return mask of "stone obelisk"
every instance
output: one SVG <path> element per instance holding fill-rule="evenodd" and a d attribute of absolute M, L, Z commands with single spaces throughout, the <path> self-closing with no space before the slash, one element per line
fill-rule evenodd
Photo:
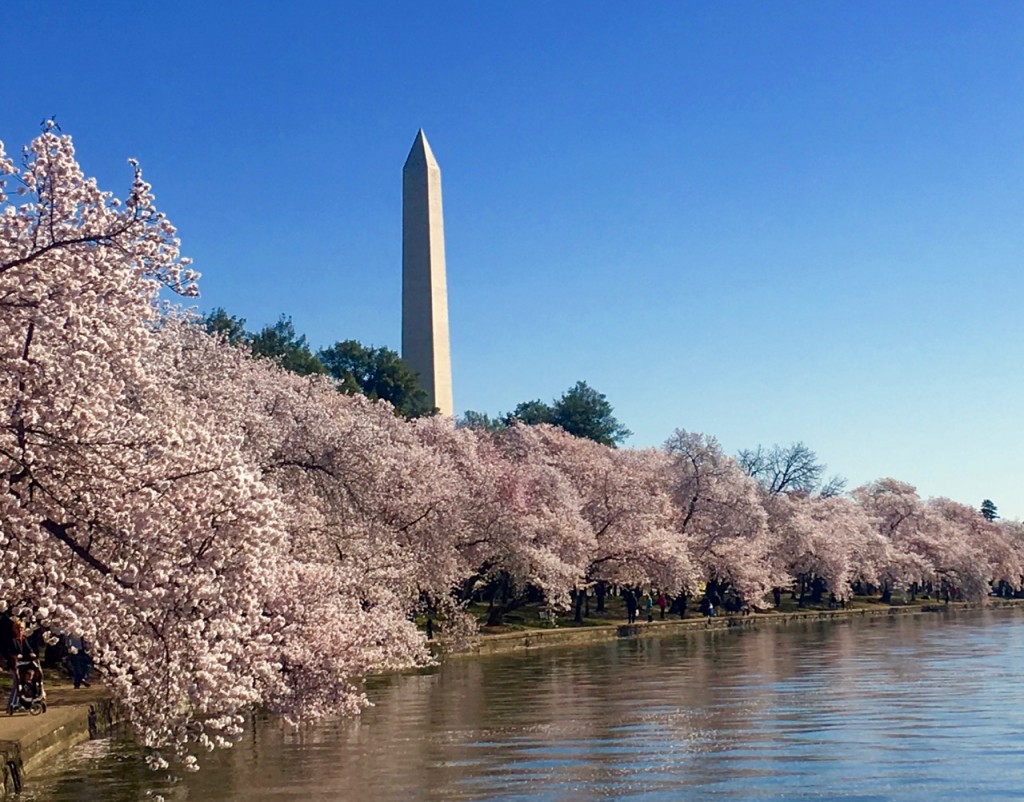
<path fill-rule="evenodd" d="M 430 403 L 443 415 L 453 416 L 453 405 L 450 354 L 440 168 L 421 129 L 417 135 L 403 169 L 403 291 L 402 358 L 419 377 L 421 385 L 428 395 Z"/>

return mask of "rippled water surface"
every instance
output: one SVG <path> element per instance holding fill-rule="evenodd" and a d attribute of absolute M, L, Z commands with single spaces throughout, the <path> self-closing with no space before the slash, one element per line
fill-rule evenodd
<path fill-rule="evenodd" d="M 142 768 L 132 744 L 115 739 L 92 742 L 62 757 L 48 776 L 36 776 L 21 800 L 146 800 L 160 793 L 168 800 L 676 800 L 797 800 L 801 799 L 914 800 L 1024 798 L 1024 611 L 994 611 L 946 617 L 942 614 L 722 631 L 455 661 L 433 673 L 392 678 L 369 688 L 375 706 L 356 720 L 335 721 L 296 733 L 272 719 L 257 720 L 237 748 L 208 759 L 202 771 L 176 783 Z"/>

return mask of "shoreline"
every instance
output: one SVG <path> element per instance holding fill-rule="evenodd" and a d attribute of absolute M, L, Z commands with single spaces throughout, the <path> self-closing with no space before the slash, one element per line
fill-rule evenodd
<path fill-rule="evenodd" d="M 984 602 L 962 602 L 898 605 L 876 605 L 845 609 L 774 612 L 681 619 L 677 618 L 630 624 L 616 623 L 578 627 L 534 629 L 480 636 L 467 648 L 457 651 L 446 651 L 442 640 L 432 650 L 439 660 L 458 659 L 478 656 L 508 654 L 545 648 L 607 642 L 628 638 L 640 638 L 722 630 L 739 627 L 754 628 L 767 625 L 776 627 L 813 621 L 840 620 L 863 617 L 886 617 L 904 615 L 944 614 L 1024 606 L 1024 599 L 987 598 Z"/>
<path fill-rule="evenodd" d="M 709 618 L 666 619 L 632 624 L 616 623 L 568 628 L 535 629 L 479 636 L 469 647 L 460 651 L 445 651 L 442 640 L 430 641 L 430 648 L 439 661 L 494 655 L 505 655 L 556 647 L 568 647 L 627 639 L 633 639 L 727 630 L 735 628 L 779 627 L 802 623 L 910 615 L 947 614 L 1024 606 L 1024 599 L 989 599 L 984 602 L 959 602 L 912 605 L 876 605 L 847 609 L 757 613 L 748 615 L 731 615 Z M 101 685 L 89 689 L 53 688 L 47 691 L 48 711 L 34 718 L 26 713 L 0 717 L 0 802 L 20 791 L 27 775 L 38 769 L 44 761 L 85 741 L 106 736 L 120 720 L 110 696 Z"/>

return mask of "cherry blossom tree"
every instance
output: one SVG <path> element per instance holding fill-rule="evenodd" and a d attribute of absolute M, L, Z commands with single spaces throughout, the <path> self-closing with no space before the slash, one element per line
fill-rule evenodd
<path fill-rule="evenodd" d="M 365 585 L 375 566 L 318 565 L 303 540 L 303 524 L 326 514 L 319 507 L 311 512 L 270 474 L 279 467 L 267 461 L 281 450 L 269 433 L 288 431 L 283 440 L 300 442 L 302 433 L 259 411 L 227 415 L 220 392 L 245 387 L 249 362 L 220 377 L 197 373 L 194 344 L 182 340 L 183 327 L 161 309 L 160 287 L 194 295 L 196 275 L 179 255 L 176 232 L 159 211 L 137 165 L 127 200 L 120 201 L 83 176 L 70 140 L 49 127 L 26 150 L 21 167 L 0 155 L 3 191 L 0 215 L 0 387 L 6 416 L 0 432 L 0 547 L 6 566 L 0 604 L 35 625 L 80 633 L 93 644 L 94 660 L 143 745 L 169 750 L 192 766 L 190 743 L 213 749 L 237 733 L 242 710 L 261 703 L 294 717 L 356 708 L 362 697 L 351 681 L 372 668 L 413 662 L 423 647 L 398 606 L 387 604 L 394 586 Z M 285 384 L 276 397 L 312 396 L 318 388 Z"/>
<path fill-rule="evenodd" d="M 883 598 L 887 600 L 892 588 L 902 585 L 910 586 L 913 593 L 921 583 L 929 585 L 946 598 L 961 597 L 977 600 L 986 598 L 992 582 L 1006 582 L 1015 587 L 1020 580 L 1021 553 L 994 523 L 986 521 L 975 509 L 945 499 L 921 500 L 913 486 L 893 479 L 882 479 L 854 490 L 854 497 L 875 521 L 879 530 L 893 546 L 893 561 L 883 573 Z"/>
<path fill-rule="evenodd" d="M 718 601 L 733 593 L 742 603 L 756 605 L 774 584 L 766 514 L 759 497 L 758 485 L 732 459 L 725 455 L 716 438 L 677 429 L 664 447 L 670 459 L 669 472 L 670 491 L 677 509 L 676 531 L 685 540 L 693 561 L 697 565 L 707 586 L 707 597 Z"/>
<path fill-rule="evenodd" d="M 182 747 L 190 738 L 210 745 L 237 727 L 236 712 L 260 698 L 254 677 L 266 669 L 268 653 L 248 647 L 266 624 L 260 597 L 266 565 L 281 534 L 279 508 L 230 442 L 192 416 L 149 363 L 160 348 L 158 290 L 163 286 L 194 295 L 196 275 L 179 255 L 175 230 L 158 210 L 137 166 L 127 200 L 118 201 L 82 175 L 70 140 L 49 126 L 25 151 L 22 167 L 0 158 L 4 194 L 0 228 L 0 353 L 5 421 L 0 433 L 0 513 L 5 570 L 3 601 L 13 613 L 41 625 L 81 632 L 94 644 L 94 657 L 144 745 Z"/>
<path fill-rule="evenodd" d="M 424 592 L 442 596 L 459 577 L 447 527 L 454 474 L 444 481 L 439 453 L 422 445 L 412 428 L 395 416 L 389 405 L 338 393 L 326 377 L 303 378 L 286 371 L 269 359 L 253 360 L 241 349 L 229 347 L 191 326 L 178 333 L 189 344 L 181 353 L 183 392 L 210 405 L 221 427 L 232 427 L 246 457 L 257 467 L 265 483 L 277 491 L 286 509 L 287 548 L 290 560 L 338 571 L 343 595 L 350 595 L 378 626 L 377 638 L 390 643 L 393 649 L 378 652 L 379 667 L 407 664 L 423 659 L 421 640 L 408 618 Z"/>
<path fill-rule="evenodd" d="M 1024 565 L 1024 522 L 1001 520 L 998 524 L 1002 536 L 1012 551 L 1019 556 L 1020 561 Z M 1024 567 L 1022 572 L 1012 580 L 1006 579 L 1006 585 L 1000 588 L 1002 595 L 1008 596 L 1013 595 L 1019 597 L 1024 589 Z"/>
<path fill-rule="evenodd" d="M 1022 552 L 1002 527 L 988 520 L 977 509 L 943 498 L 936 498 L 927 503 L 928 511 L 938 517 L 944 541 L 938 571 L 947 581 L 954 585 L 965 598 L 984 599 L 994 585 L 1003 585 L 1010 591 L 1021 587 L 1022 564 Z"/>
<path fill-rule="evenodd" d="M 473 485 L 473 502 L 467 511 L 472 538 L 486 549 L 486 560 L 479 568 L 477 579 L 487 583 L 490 602 L 489 625 L 499 625 L 506 613 L 525 603 L 531 590 L 539 594 L 548 606 L 557 609 L 569 608 L 569 591 L 580 584 L 594 543 L 593 534 L 581 512 L 583 504 L 579 495 L 562 470 L 547 461 L 541 435 L 530 426 L 516 423 L 501 431 L 493 434 L 480 430 L 465 429 L 478 437 L 479 473 Z"/>
<path fill-rule="evenodd" d="M 575 437 L 554 426 L 537 425 L 531 433 L 536 439 L 539 455 L 549 466 L 564 473 L 580 497 L 582 515 L 590 527 L 596 541 L 583 578 L 584 584 L 573 591 L 576 618 L 581 621 L 586 589 L 596 586 L 600 611 L 605 588 L 609 585 L 657 588 L 674 595 L 683 591 L 694 592 L 698 578 L 684 543 L 673 531 L 674 509 L 665 479 L 668 460 L 664 452 L 656 450 L 619 450 L 588 439 Z"/>
<path fill-rule="evenodd" d="M 882 600 L 889 603 L 893 590 L 908 588 L 913 590 L 923 583 L 931 583 L 937 580 L 936 570 L 940 546 L 937 523 L 933 516 L 929 516 L 913 485 L 890 478 L 884 478 L 855 489 L 852 493 L 853 498 L 872 519 L 878 531 L 891 545 L 890 562 L 879 571 L 879 575 Z"/>
<path fill-rule="evenodd" d="M 801 607 L 808 599 L 816 603 L 821 601 L 822 594 L 827 590 L 841 603 L 849 598 L 853 581 L 877 584 L 879 567 L 890 564 L 889 544 L 879 533 L 861 507 L 848 499 L 797 494 L 766 496 L 764 502 L 774 543 L 772 552 L 779 574 L 792 576 L 796 583 L 795 594 Z"/>

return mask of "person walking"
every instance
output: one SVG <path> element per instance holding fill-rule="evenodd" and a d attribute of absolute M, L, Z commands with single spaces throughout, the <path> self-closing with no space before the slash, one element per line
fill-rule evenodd
<path fill-rule="evenodd" d="M 638 605 L 636 596 L 631 589 L 626 589 L 624 592 L 624 600 L 627 612 L 628 622 L 630 624 L 634 624 L 636 620 L 637 609 Z"/>
<path fill-rule="evenodd" d="M 668 599 L 665 593 L 661 592 L 658 597 L 657 602 L 660 612 L 660 619 L 663 620 L 665 619 L 666 611 L 668 604 Z"/>
<path fill-rule="evenodd" d="M 654 602 L 650 593 L 645 593 L 643 605 L 647 618 L 647 622 L 649 623 L 653 621 L 653 612 Z"/>
<path fill-rule="evenodd" d="M 66 644 L 68 655 L 68 663 L 71 670 L 74 688 L 89 687 L 88 677 L 91 660 L 85 639 L 79 635 L 67 635 Z"/>

